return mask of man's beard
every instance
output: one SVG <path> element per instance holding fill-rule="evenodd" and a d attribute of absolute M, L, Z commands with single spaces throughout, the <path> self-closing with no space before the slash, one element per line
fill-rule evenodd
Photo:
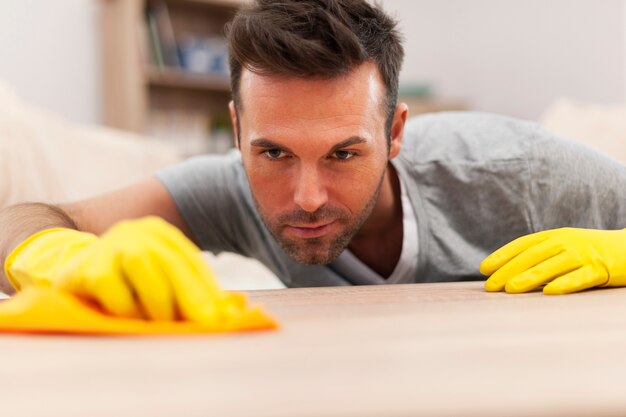
<path fill-rule="evenodd" d="M 369 217 L 376 204 L 384 178 L 383 174 L 374 193 L 361 212 L 353 216 L 347 210 L 330 206 L 323 206 L 312 213 L 298 208 L 288 213 L 283 213 L 273 219 L 262 210 L 258 202 L 254 199 L 257 210 L 266 226 L 274 238 L 291 258 L 302 264 L 328 264 L 334 261 L 343 251 L 347 247 Z M 335 222 L 343 228 L 336 237 L 326 235 L 318 238 L 296 239 L 286 238 L 281 231 L 288 225 L 317 224 Z"/>

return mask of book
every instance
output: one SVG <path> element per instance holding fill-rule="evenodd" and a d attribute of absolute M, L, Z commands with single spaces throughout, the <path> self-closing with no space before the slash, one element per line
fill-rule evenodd
<path fill-rule="evenodd" d="M 152 10 L 149 7 L 146 11 L 146 23 L 148 30 L 148 37 L 149 39 L 152 63 L 155 67 L 159 69 L 163 69 L 164 67 L 163 51 L 162 50 L 158 32 L 157 28 L 156 19 Z"/>
<path fill-rule="evenodd" d="M 167 4 L 162 0 L 155 0 L 148 5 L 148 7 L 152 12 L 155 21 L 155 25 L 161 49 L 163 62 L 165 66 L 175 68 L 180 68 L 181 64 L 175 35 Z"/>

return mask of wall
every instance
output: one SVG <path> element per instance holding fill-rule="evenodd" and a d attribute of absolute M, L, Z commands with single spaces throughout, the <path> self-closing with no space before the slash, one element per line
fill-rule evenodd
<path fill-rule="evenodd" d="M 99 0 L 0 0 L 0 82 L 11 84 L 25 100 L 53 111 L 71 120 L 90 123 L 97 123 L 101 121 L 101 63 L 99 17 Z"/>
<path fill-rule="evenodd" d="M 427 81 L 432 82 L 441 96 L 468 98 L 473 109 L 505 113 L 523 118 L 536 119 L 556 95 L 600 102 L 624 101 L 626 97 L 626 23 L 625 1 L 619 0 L 384 0 L 383 3 L 388 10 L 396 12 L 407 39 L 406 45 L 407 53 L 402 79 L 404 83 Z"/>
<path fill-rule="evenodd" d="M 403 84 L 430 81 L 442 97 L 466 98 L 474 109 L 498 112 L 535 120 L 556 95 L 600 102 L 626 101 L 626 0 L 382 0 L 385 8 L 397 14 L 407 38 L 407 55 L 402 78 Z M 100 122 L 101 114 L 99 0 L 1 0 L 0 5 L 0 53 L 0 80 L 12 84 L 25 99 L 78 122 Z"/>

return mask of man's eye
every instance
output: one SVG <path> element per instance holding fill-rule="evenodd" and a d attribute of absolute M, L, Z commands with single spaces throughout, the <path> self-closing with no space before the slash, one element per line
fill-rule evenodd
<path fill-rule="evenodd" d="M 283 157 L 283 151 L 279 149 L 270 149 L 263 152 L 267 157 L 268 157 L 271 159 L 279 159 L 282 155 Z"/>
<path fill-rule="evenodd" d="M 351 158 L 356 154 L 353 152 L 342 150 L 334 152 L 334 157 L 337 159 L 342 160 L 346 160 Z"/>

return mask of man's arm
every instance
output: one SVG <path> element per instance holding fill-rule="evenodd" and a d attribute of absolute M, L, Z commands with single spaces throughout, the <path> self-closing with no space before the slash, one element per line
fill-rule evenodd
<path fill-rule="evenodd" d="M 626 244 L 626 165 L 581 145 L 554 137 L 547 131 L 538 131 L 533 145 L 534 157 L 529 160 L 530 191 L 528 195 L 529 206 L 529 216 L 536 232 L 512 241 L 487 257 L 480 265 L 481 273 L 491 276 L 484 285 L 488 291 L 527 292 L 542 286 L 544 294 L 565 294 L 599 286 L 626 286 L 626 263 L 624 253 Z"/>
<path fill-rule="evenodd" d="M 30 236 L 42 230 L 59 227 L 75 229 L 100 235 L 114 224 L 122 220 L 151 216 L 158 216 L 180 229 L 189 238 L 193 240 L 191 233 L 181 216 L 172 199 L 162 183 L 156 179 L 151 178 L 134 185 L 80 202 L 57 206 L 38 203 L 24 203 L 8 207 L 0 211 L 0 271 L 0 291 L 11 294 L 14 290 L 4 273 L 4 263 L 8 255 L 23 241 Z"/>

